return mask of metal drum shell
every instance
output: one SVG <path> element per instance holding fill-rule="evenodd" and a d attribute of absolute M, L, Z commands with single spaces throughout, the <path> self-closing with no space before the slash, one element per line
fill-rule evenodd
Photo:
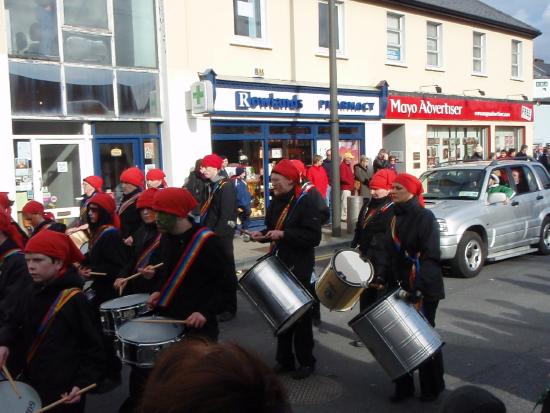
<path fill-rule="evenodd" d="M 180 333 L 171 339 L 154 342 L 145 343 L 123 337 L 118 329 L 114 342 L 116 351 L 118 356 L 124 363 L 141 368 L 152 368 L 160 354 L 167 348 L 182 340 L 186 330 L 182 327 Z M 164 317 L 151 316 L 142 318 L 146 319 L 150 319 L 169 320 Z M 123 324 L 132 323 L 136 320 L 132 319 Z M 163 326 L 161 323 L 159 326 Z"/>
<path fill-rule="evenodd" d="M 315 292 L 320 302 L 327 308 L 332 311 L 350 311 L 359 299 L 362 293 L 366 289 L 360 284 L 351 282 L 346 279 L 339 276 L 339 272 L 336 268 L 335 260 L 339 253 L 350 251 L 356 252 L 359 255 L 355 250 L 348 249 L 344 249 L 336 252 L 331 259 L 329 263 L 315 284 Z M 370 267 L 370 274 L 369 281 L 373 279 L 374 268 L 371 262 L 367 260 L 363 262 Z"/>
<path fill-rule="evenodd" d="M 383 368 L 392 380 L 411 372 L 440 349 L 444 343 L 438 333 L 410 303 L 399 297 L 400 289 L 387 294 L 371 306 L 352 319 L 348 324 L 364 343 L 374 357 Z"/>
<path fill-rule="evenodd" d="M 102 328 L 104 333 L 112 335 L 116 332 L 117 328 L 125 322 L 134 318 L 145 315 L 151 312 L 150 308 L 146 303 L 149 296 L 148 294 L 132 294 L 107 301 L 101 304 L 99 309 Z M 105 304 L 118 300 L 125 297 L 134 297 L 143 299 L 143 302 L 136 303 L 115 308 L 106 308 Z"/>
<path fill-rule="evenodd" d="M 246 272 L 239 280 L 239 284 L 246 297 L 258 308 L 274 332 L 276 336 L 287 330 L 310 309 L 314 301 L 311 295 L 278 257 L 272 255 L 262 259 Z"/>

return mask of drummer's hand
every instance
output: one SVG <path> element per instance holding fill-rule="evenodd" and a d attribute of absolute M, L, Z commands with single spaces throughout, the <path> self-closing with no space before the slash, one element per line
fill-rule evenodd
<path fill-rule="evenodd" d="M 149 297 L 146 303 L 149 307 L 154 308 L 156 307 L 160 299 L 160 292 L 153 292 Z"/>
<path fill-rule="evenodd" d="M 278 230 L 272 230 L 268 232 L 267 231 L 266 237 L 272 239 L 270 240 L 276 241 L 282 239 L 284 236 L 284 231 Z"/>
<path fill-rule="evenodd" d="M 91 273 L 91 269 L 87 267 L 81 266 L 78 270 L 78 271 L 80 275 L 81 276 L 88 279 L 91 278 L 90 271 Z"/>
<path fill-rule="evenodd" d="M 138 270 L 144 278 L 148 279 L 152 279 L 154 277 L 155 273 L 155 269 L 153 269 L 153 265 L 147 265 L 146 267 L 138 268 Z"/>
<path fill-rule="evenodd" d="M 188 326 L 195 328 L 201 328 L 205 325 L 207 320 L 206 319 L 202 314 L 198 312 L 194 312 L 185 320 L 185 324 Z"/>
<path fill-rule="evenodd" d="M 6 362 L 9 355 L 9 348 L 5 346 L 0 346 L 0 368 L 4 366 Z"/>
<path fill-rule="evenodd" d="M 264 235 L 259 231 L 252 231 L 248 233 L 248 234 L 253 241 L 255 241 L 264 237 Z"/>
<path fill-rule="evenodd" d="M 77 393 L 80 391 L 80 387 L 74 386 L 71 391 L 70 393 L 65 393 L 60 396 L 64 399 L 65 399 L 64 404 L 74 404 L 80 402 L 81 398 L 81 395 Z"/>
<path fill-rule="evenodd" d="M 126 286 L 127 281 L 123 278 L 117 278 L 113 284 L 114 288 L 118 290 L 118 289 L 123 288 Z"/>
<path fill-rule="evenodd" d="M 73 227 L 75 228 L 70 228 L 66 230 L 66 234 L 69 235 L 70 235 L 74 233 L 79 231 L 80 229 L 80 227 Z"/>
<path fill-rule="evenodd" d="M 133 238 L 134 237 L 130 236 L 125 239 L 124 240 L 124 244 L 128 246 L 132 246 L 133 244 Z"/>

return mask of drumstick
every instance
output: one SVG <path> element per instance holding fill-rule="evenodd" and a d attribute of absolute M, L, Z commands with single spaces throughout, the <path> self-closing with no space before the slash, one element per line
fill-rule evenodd
<path fill-rule="evenodd" d="M 64 403 L 68 398 L 69 397 L 63 397 L 57 401 L 46 406 L 40 409 L 37 413 L 42 413 L 52 409 L 53 408 L 59 405 Z M 84 388 L 79 390 L 76 395 L 80 395 L 90 390 L 91 390 L 97 386 L 96 383 L 94 383 Z"/>
<path fill-rule="evenodd" d="M 108 274 L 105 272 L 90 272 L 89 275 L 101 276 L 105 276 Z"/>
<path fill-rule="evenodd" d="M 22 396 L 21 395 L 17 389 L 15 382 L 8 369 L 6 365 L 5 364 L 2 368 L 2 371 L 8 380 L 14 391 L 18 397 L 20 400 Z"/>
<path fill-rule="evenodd" d="M 122 293 L 128 281 L 129 281 L 142 275 L 142 272 L 138 272 L 126 278 L 122 278 L 123 282 L 120 286 L 119 289 L 119 296 L 123 294 Z M 165 263 L 160 263 L 151 267 L 150 269 L 156 269 L 162 266 Z"/>
<path fill-rule="evenodd" d="M 161 319 L 148 319 L 144 320 L 138 319 L 132 319 L 131 321 L 135 322 L 148 323 L 169 324 L 187 324 L 187 320 L 181 320 Z"/>

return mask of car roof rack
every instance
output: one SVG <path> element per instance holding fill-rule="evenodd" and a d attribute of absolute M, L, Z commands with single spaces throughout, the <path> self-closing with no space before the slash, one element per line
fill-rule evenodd
<path fill-rule="evenodd" d="M 532 157 L 525 157 L 527 158 L 523 158 L 517 159 L 518 158 L 506 159 L 501 159 L 493 160 L 490 164 L 489 166 L 492 166 L 504 164 L 511 162 L 525 161 L 526 162 L 538 162 L 537 160 Z"/>
<path fill-rule="evenodd" d="M 468 163 L 487 162 L 487 160 L 471 160 L 465 159 L 467 160 L 461 159 L 463 160 L 458 160 L 443 162 L 437 163 L 434 167 L 446 166 L 451 165 Z"/>

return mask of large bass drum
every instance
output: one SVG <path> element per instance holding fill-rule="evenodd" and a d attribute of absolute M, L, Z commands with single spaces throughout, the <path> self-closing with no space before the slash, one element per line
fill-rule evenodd
<path fill-rule="evenodd" d="M 271 255 L 262 259 L 251 268 L 240 278 L 239 283 L 242 290 L 251 302 L 257 307 L 273 329 L 275 335 L 279 335 L 290 327 L 308 311 L 313 303 L 313 297 L 301 284 L 292 273 L 280 260 L 277 256 Z"/>
<path fill-rule="evenodd" d="M 404 292 L 401 288 L 386 295 L 350 321 L 349 325 L 364 343 L 374 357 L 383 368 L 392 380 L 411 372 L 440 349 L 443 343 L 437 332 L 411 304 L 401 297 Z"/>
<path fill-rule="evenodd" d="M 347 311 L 351 309 L 359 299 L 367 284 L 371 282 L 374 276 L 374 270 L 372 264 L 367 260 L 363 260 L 360 255 L 356 250 L 344 249 L 336 252 L 323 272 L 317 281 L 315 287 L 315 291 L 318 298 L 321 303 L 330 310 L 343 311 Z"/>
<path fill-rule="evenodd" d="M 153 316 L 148 316 L 130 320 L 120 326 L 116 332 L 115 346 L 119 357 L 122 361 L 128 364 L 143 368 L 152 368 L 156 360 L 162 351 L 167 348 L 182 340 L 185 329 L 181 324 L 171 323 L 149 323 L 141 322 L 141 320 L 169 320 L 168 318 Z"/>

